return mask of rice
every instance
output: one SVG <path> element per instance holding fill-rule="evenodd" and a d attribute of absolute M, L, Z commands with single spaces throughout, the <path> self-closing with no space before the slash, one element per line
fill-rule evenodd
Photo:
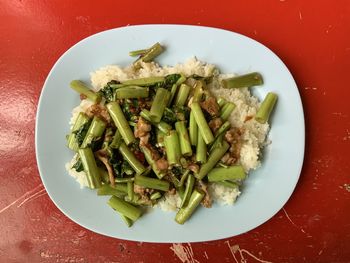
<path fill-rule="evenodd" d="M 79 183 L 80 187 L 81 188 L 88 187 L 88 184 L 86 175 L 84 171 L 78 172 L 74 169 L 72 168 L 75 163 L 76 163 L 78 156 L 78 154 L 75 154 L 71 161 L 67 163 L 66 163 L 65 167 L 69 174 L 71 176 Z"/>
<path fill-rule="evenodd" d="M 181 199 L 179 195 L 177 193 L 173 195 L 168 193 L 165 193 L 164 197 L 154 206 L 164 211 L 168 212 L 169 211 L 174 211 L 178 209 L 180 207 L 181 203 Z"/>
<path fill-rule="evenodd" d="M 80 104 L 72 110 L 72 116 L 69 122 L 71 130 L 77 118 L 80 112 L 85 112 L 88 108 L 94 104 L 92 101 L 85 99 L 86 100 L 82 100 Z"/>
<path fill-rule="evenodd" d="M 179 73 L 189 76 L 194 74 L 206 77 L 212 75 L 217 76 L 211 84 L 208 85 L 210 92 L 217 97 L 221 97 L 236 104 L 236 108 L 229 119 L 233 127 L 237 127 L 243 132 L 242 137 L 243 141 L 238 162 L 243 166 L 244 170 L 248 173 L 250 170 L 258 168 L 260 164 L 259 158 L 261 150 L 266 143 L 266 137 L 269 130 L 269 125 L 257 123 L 254 119 L 246 120 L 256 114 L 259 104 L 258 99 L 251 94 L 248 88 L 234 89 L 223 89 L 220 85 L 220 80 L 234 75 L 220 74 L 214 65 L 202 62 L 193 57 L 184 63 L 173 66 L 167 66 L 161 67 L 157 64 L 153 62 L 149 63 L 142 63 L 142 68 L 137 71 L 131 66 L 123 68 L 116 65 L 110 65 L 103 67 L 96 71 L 91 73 L 91 83 L 95 92 L 104 87 L 106 83 L 112 80 L 124 81 L 130 79 L 155 76 L 163 76 L 168 74 Z M 239 190 L 230 188 L 217 184 L 209 184 L 209 191 L 214 200 L 223 205 L 232 205 L 240 194 Z M 176 210 L 180 206 L 181 200 L 178 194 L 172 195 L 167 193 L 158 203 L 156 206 L 165 211 L 169 211 Z M 76 172 L 72 167 L 75 162 L 76 155 L 72 161 L 66 164 L 66 168 L 70 175 L 74 177 L 82 187 L 88 186 L 83 172 Z M 73 109 L 70 124 L 72 126 L 80 112 L 84 112 L 92 103 L 87 100 L 83 100 L 79 106 Z"/>

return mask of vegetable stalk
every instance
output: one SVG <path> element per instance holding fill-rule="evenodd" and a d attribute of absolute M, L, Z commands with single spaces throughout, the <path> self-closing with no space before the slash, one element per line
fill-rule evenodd
<path fill-rule="evenodd" d="M 130 219 L 134 221 L 135 221 L 140 217 L 142 213 L 140 209 L 121 199 L 115 196 L 113 196 L 109 199 L 108 203 L 113 209 Z"/>
<path fill-rule="evenodd" d="M 120 105 L 116 102 L 111 102 L 106 105 L 107 109 L 122 137 L 126 144 L 128 145 L 135 141 L 135 137 L 130 127 L 128 122 L 125 117 L 122 110 L 121 111 Z"/>
<path fill-rule="evenodd" d="M 164 137 L 164 141 L 167 157 L 167 158 L 169 165 L 172 165 L 179 164 L 181 155 L 181 150 L 178 135 L 176 131 L 173 130 L 169 132 L 169 134 Z"/>
<path fill-rule="evenodd" d="M 185 105 L 185 103 L 188 97 L 189 93 L 191 89 L 191 87 L 185 84 L 182 84 L 179 89 L 179 90 L 175 99 L 175 105 L 177 106 L 181 106 Z"/>
<path fill-rule="evenodd" d="M 80 112 L 73 126 L 70 134 L 67 140 L 67 147 L 74 151 L 78 151 L 80 145 L 79 144 L 76 137 L 76 133 L 83 125 L 87 124 L 90 120 L 88 116 L 85 113 L 81 112 Z"/>
<path fill-rule="evenodd" d="M 198 137 L 198 127 L 196 122 L 194 116 L 193 112 L 191 111 L 190 115 L 189 126 L 189 133 L 191 144 L 191 145 L 195 146 L 197 145 Z"/>
<path fill-rule="evenodd" d="M 264 84 L 263 83 L 263 79 L 260 73 L 256 72 L 255 72 L 247 74 L 238 76 L 236 76 L 231 78 L 225 79 L 222 80 L 222 85 L 223 87 L 228 89 L 235 88 L 239 88 L 255 86 Z"/>
<path fill-rule="evenodd" d="M 163 46 L 159 45 L 161 44 L 157 42 L 151 47 L 137 60 L 133 63 L 137 66 L 139 65 L 140 61 L 145 62 L 149 62 L 153 60 L 156 57 L 161 54 L 164 50 Z"/>
<path fill-rule="evenodd" d="M 77 151 L 82 162 L 86 176 L 87 181 L 88 183 L 88 187 L 92 189 L 98 188 L 101 186 L 101 182 L 100 173 L 97 166 L 94 156 L 93 152 L 92 152 L 91 148 L 82 148 Z"/>
<path fill-rule="evenodd" d="M 191 106 L 192 111 L 194 115 L 194 117 L 198 126 L 198 128 L 201 133 L 204 140 L 206 144 L 209 144 L 214 141 L 214 137 L 211 130 L 208 125 L 208 124 L 200 107 L 199 103 L 195 102 L 193 102 Z"/>
<path fill-rule="evenodd" d="M 170 92 L 163 88 L 158 88 L 151 107 L 150 112 L 150 116 L 153 121 L 157 123 L 159 123 L 163 115 L 163 113 L 167 105 L 167 103 L 170 97 Z"/>
<path fill-rule="evenodd" d="M 98 117 L 95 116 L 93 119 L 82 144 L 81 147 L 82 148 L 88 147 L 94 140 L 98 140 L 102 136 L 104 131 L 105 131 L 106 125 L 106 123 Z"/>
<path fill-rule="evenodd" d="M 98 103 L 101 101 L 101 97 L 100 94 L 96 93 L 88 88 L 86 84 L 84 82 L 77 80 L 73 80 L 72 82 L 71 80 L 70 86 L 71 88 L 80 94 L 84 95 L 85 96 L 90 100 L 96 103 Z"/>
<path fill-rule="evenodd" d="M 104 195 L 114 195 L 120 197 L 125 196 L 126 194 L 126 185 L 124 184 L 116 184 L 115 187 L 113 187 L 109 185 L 106 184 L 97 189 L 97 195 L 101 196 Z"/>
<path fill-rule="evenodd" d="M 196 151 L 196 161 L 200 163 L 205 163 L 207 158 L 206 153 L 207 155 L 207 146 L 200 132 L 198 130 L 198 139 Z"/>
<path fill-rule="evenodd" d="M 191 174 L 189 174 L 187 178 L 187 180 L 184 195 L 182 199 L 182 201 L 180 207 L 181 208 L 187 205 L 192 193 L 195 181 L 195 177 Z"/>
<path fill-rule="evenodd" d="M 221 108 L 220 113 L 220 117 L 223 121 L 227 121 L 231 114 L 235 108 L 236 106 L 235 104 L 231 102 L 228 102 Z"/>
<path fill-rule="evenodd" d="M 185 121 L 179 121 L 175 123 L 175 127 L 178 134 L 179 139 L 180 143 L 180 147 L 182 155 L 187 156 L 191 156 L 192 154 L 192 150 L 190 140 L 186 126 Z"/>
<path fill-rule="evenodd" d="M 122 82 L 122 85 L 125 86 L 152 86 L 156 84 L 164 81 L 166 79 L 163 77 L 146 77 L 148 78 L 143 78 L 133 79 Z"/>
<path fill-rule="evenodd" d="M 153 171 L 159 179 L 162 179 L 164 176 L 166 172 L 164 171 L 159 170 L 155 160 L 152 157 L 152 153 L 150 149 L 145 146 L 140 146 L 141 151 L 143 152 L 146 160 L 151 167 Z"/>
<path fill-rule="evenodd" d="M 116 98 L 119 99 L 142 98 L 147 98 L 149 95 L 149 90 L 150 89 L 141 87 L 133 86 L 127 86 L 129 87 L 120 88 L 116 90 Z"/>
<path fill-rule="evenodd" d="M 214 168 L 217 163 L 223 156 L 229 148 L 230 147 L 228 143 L 225 141 L 222 142 L 222 147 L 218 147 L 214 148 L 210 154 L 206 163 L 202 165 L 200 170 L 198 174 L 195 175 L 197 179 L 201 180 L 202 179 Z"/>
<path fill-rule="evenodd" d="M 277 96 L 275 93 L 269 92 L 266 96 L 261 105 L 255 117 L 256 121 L 263 124 L 267 122 L 274 107 L 277 100 Z"/>
<path fill-rule="evenodd" d="M 208 178 L 209 182 L 214 182 L 228 180 L 234 181 L 241 180 L 245 179 L 246 175 L 244 170 L 242 166 L 240 165 L 236 165 L 234 166 L 230 166 L 227 168 L 215 168 L 211 170 L 208 174 Z"/>
<path fill-rule="evenodd" d="M 144 187 L 158 190 L 163 191 L 168 191 L 170 186 L 169 182 L 165 180 L 155 179 L 157 178 L 152 178 L 144 176 L 139 175 L 135 177 L 135 182 L 134 180 L 135 185 L 138 185 Z"/>
<path fill-rule="evenodd" d="M 179 209 L 178 213 L 176 214 L 175 221 L 180 224 L 184 224 L 190 217 L 203 199 L 205 194 L 204 193 L 204 192 L 200 190 L 194 189 L 187 206 L 183 207 L 184 208 Z"/>
<path fill-rule="evenodd" d="M 130 165 L 136 173 L 138 175 L 143 174 L 146 170 L 146 169 L 143 165 L 135 156 L 127 146 L 125 143 L 121 143 L 119 149 L 119 150 L 123 157 Z"/>
<path fill-rule="evenodd" d="M 161 121 L 157 123 L 156 122 L 152 120 L 151 115 L 149 111 L 145 109 L 144 109 L 140 112 L 140 116 L 144 118 L 144 119 L 148 121 L 163 133 L 167 133 L 172 129 L 171 125 L 170 125 L 163 121 Z"/>

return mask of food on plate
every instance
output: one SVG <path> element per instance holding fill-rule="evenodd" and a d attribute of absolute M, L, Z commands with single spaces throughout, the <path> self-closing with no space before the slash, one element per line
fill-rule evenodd
<path fill-rule="evenodd" d="M 91 73 L 91 86 L 79 80 L 72 80 L 71 88 L 80 94 L 81 104 L 72 110 L 71 130 L 67 138 L 67 147 L 76 153 L 71 161 L 66 164 L 66 169 L 82 186 L 97 190 L 97 195 L 111 195 L 108 203 L 121 217 L 129 227 L 143 214 L 143 207 L 152 206 L 167 210 L 178 210 L 174 221 L 183 225 L 191 216 L 200 204 L 209 209 L 214 201 L 223 204 L 233 204 L 240 193 L 240 189 L 250 170 L 258 168 L 260 164 L 261 149 L 268 144 L 267 135 L 269 128 L 268 120 L 277 100 L 276 93 L 268 93 L 262 103 L 250 93 L 249 87 L 263 84 L 263 77 L 256 72 L 238 76 L 231 74 L 221 74 L 215 66 L 193 58 L 182 64 L 162 67 L 152 60 L 164 51 L 164 47 L 157 43 L 150 48 L 130 52 L 130 56 L 139 56 L 134 63 L 124 68 L 116 65 L 107 66 Z"/>

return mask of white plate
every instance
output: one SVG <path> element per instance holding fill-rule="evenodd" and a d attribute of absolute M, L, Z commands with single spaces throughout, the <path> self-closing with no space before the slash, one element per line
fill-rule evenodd
<path fill-rule="evenodd" d="M 239 34 L 214 28 L 177 25 L 142 25 L 114 29 L 93 35 L 81 41 L 69 49 L 56 63 L 47 77 L 39 101 L 36 126 L 36 155 L 41 178 L 49 195 L 58 208 L 67 216 L 80 225 L 97 233 L 122 239 L 150 242 L 193 242 L 220 239 L 244 233 L 264 223 L 280 210 L 290 197 L 297 183 L 303 162 L 304 148 L 304 121 L 302 105 L 296 84 L 286 66 L 273 52 L 258 42 Z M 69 88 L 69 82 L 74 79 L 89 81 L 89 73 L 105 65 L 112 64 L 129 65 L 134 59 L 128 56 L 128 51 L 148 47 L 157 41 L 166 46 L 166 52 L 157 59 L 161 64 L 173 65 L 194 56 L 203 61 L 215 64 L 225 73 L 245 73 L 251 71 L 261 72 L 265 81 L 264 87 L 254 88 L 254 93 L 262 99 L 270 90 L 278 93 L 279 99 L 272 120 L 272 129 L 269 136 L 273 143 L 264 151 L 264 159 L 262 167 L 251 173 L 246 183 L 242 194 L 234 206 L 215 206 L 211 209 L 199 208 L 190 220 L 183 225 L 178 225 L 174 220 L 175 213 L 167 213 L 157 210 L 146 214 L 129 229 L 119 217 L 106 203 L 108 197 L 97 197 L 95 191 L 80 189 L 78 183 L 65 172 L 64 164 L 72 158 L 72 152 L 66 148 L 65 136 L 69 130 L 69 122 L 72 108 L 79 104 L 79 96 Z"/>

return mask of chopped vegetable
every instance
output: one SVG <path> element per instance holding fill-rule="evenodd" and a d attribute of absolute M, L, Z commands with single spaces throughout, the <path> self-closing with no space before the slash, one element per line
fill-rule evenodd
<path fill-rule="evenodd" d="M 260 107 L 255 117 L 256 121 L 257 121 L 260 123 L 265 123 L 267 122 L 274 107 L 277 100 L 277 95 L 274 93 L 271 92 L 267 94 Z"/>
<path fill-rule="evenodd" d="M 251 73 L 234 77 L 227 79 L 222 80 L 222 86 L 225 88 L 239 88 L 256 86 L 264 84 L 263 83 L 263 79 L 260 73 L 254 72 L 252 73 Z"/>
<path fill-rule="evenodd" d="M 231 122 L 236 105 L 226 97 L 214 97 L 210 92 L 210 85 L 219 83 L 225 88 L 240 88 L 263 84 L 262 76 L 256 72 L 222 80 L 213 73 L 206 76 L 170 71 L 172 73 L 164 76 L 143 74 L 148 67 L 146 63 L 153 61 L 165 49 L 157 42 L 150 48 L 132 51 L 129 56 L 139 56 L 129 69 L 137 73 L 129 79 L 111 79 L 98 92 L 94 92 L 83 81 L 73 80 L 70 87 L 81 94 L 81 98 L 90 100 L 95 103 L 86 110 L 78 114 L 67 138 L 67 146 L 77 154 L 69 166 L 81 175 L 87 176 L 82 180 L 87 182 L 87 186 L 92 189 L 97 189 L 97 196 L 110 195 L 109 204 L 130 228 L 142 214 L 142 206 L 152 206 L 172 195 L 182 198 L 176 203 L 179 209 L 175 217 L 177 223 L 184 224 L 196 210 L 200 203 L 205 207 L 210 207 L 212 203 L 208 186 L 218 184 L 238 191 L 247 176 L 240 154 L 241 144 L 246 139 L 242 134 L 245 127 L 236 127 Z M 277 100 L 277 94 L 269 92 L 261 104 L 255 116 L 256 121 L 263 124 L 267 122 Z M 244 116 L 248 120 L 254 119 L 254 115 Z M 136 76 L 148 76 L 140 78 Z M 156 65 L 152 62 L 151 67 Z"/>
<path fill-rule="evenodd" d="M 88 88 L 86 84 L 84 82 L 77 80 L 72 80 L 70 84 L 71 88 L 80 94 L 87 97 L 90 100 L 96 103 L 100 102 L 101 100 L 101 96 Z"/>

